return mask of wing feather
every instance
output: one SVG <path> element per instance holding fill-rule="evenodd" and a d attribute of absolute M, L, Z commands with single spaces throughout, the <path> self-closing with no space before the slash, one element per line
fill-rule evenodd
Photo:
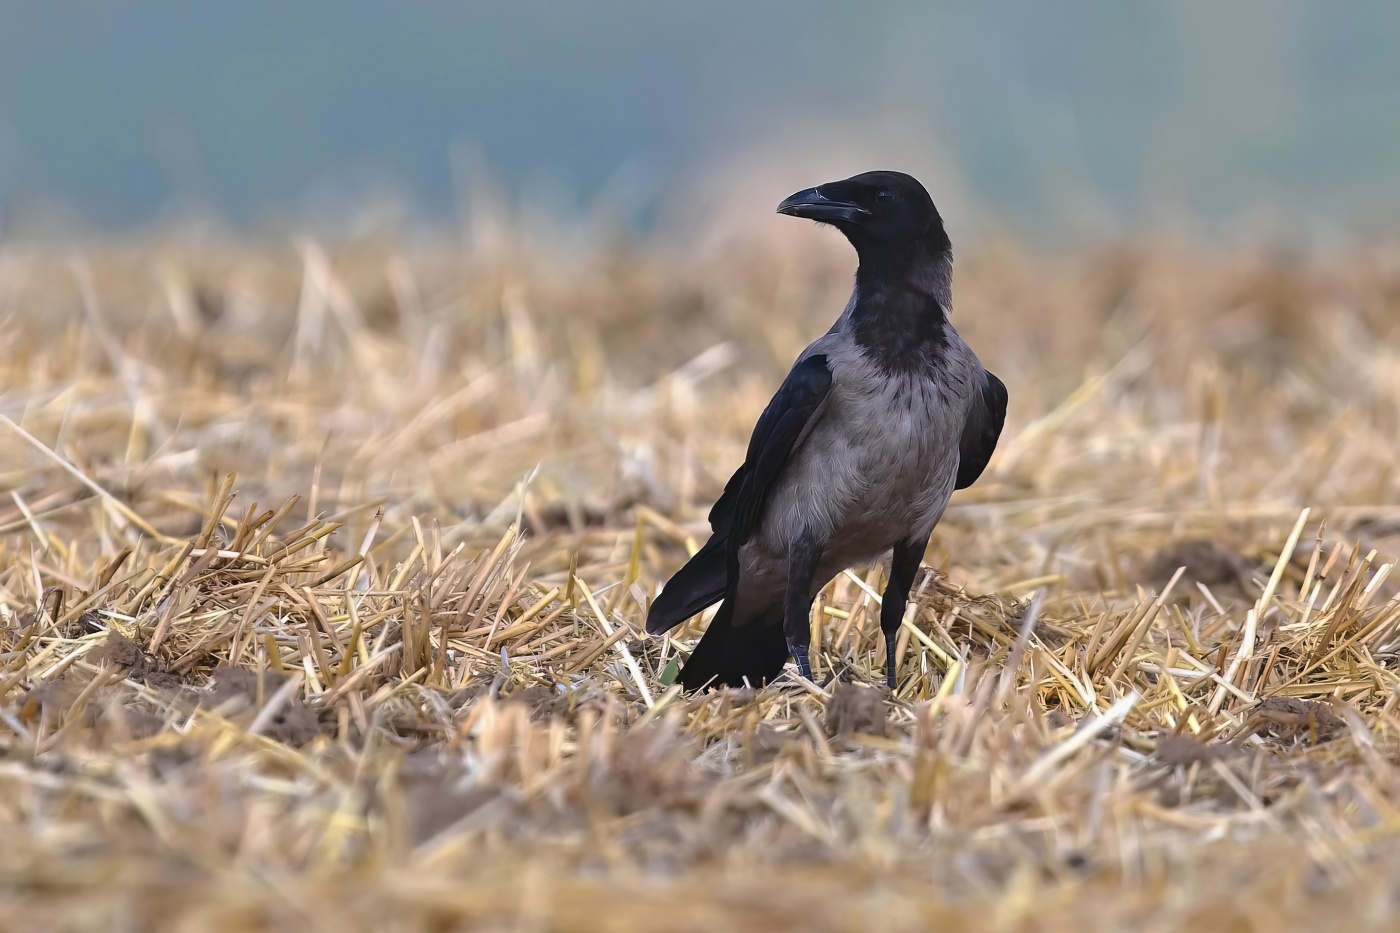
<path fill-rule="evenodd" d="M 735 472 L 709 514 L 712 536 L 702 549 L 669 581 L 648 611 L 647 630 L 656 635 L 669 629 L 721 599 L 737 583 L 737 549 L 755 533 L 761 523 L 768 499 L 785 467 L 818 417 L 833 380 L 826 356 L 818 354 L 803 359 L 796 364 L 759 419 L 752 434 L 745 461 Z"/>
<path fill-rule="evenodd" d="M 962 489 L 972 485 L 981 475 L 991 458 L 1004 425 L 1008 396 L 1007 389 L 1000 379 L 986 371 L 964 427 L 960 443 L 960 459 L 955 488 Z"/>
<path fill-rule="evenodd" d="M 802 360 L 794 367 L 757 422 L 749 445 L 741 479 L 737 473 L 714 510 L 725 523 L 731 549 L 736 549 L 758 530 L 769 497 L 788 463 L 797 450 L 823 406 L 832 386 L 832 375 L 825 354 L 816 354 Z M 730 503 L 725 502 L 736 479 L 739 483 Z"/>

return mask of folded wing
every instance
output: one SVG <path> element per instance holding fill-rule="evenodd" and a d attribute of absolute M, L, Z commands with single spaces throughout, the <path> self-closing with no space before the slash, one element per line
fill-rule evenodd
<path fill-rule="evenodd" d="M 964 427 L 960 443 L 960 459 L 955 488 L 962 489 L 972 485 L 981 475 L 991 458 L 1004 425 L 1008 396 L 1005 385 L 992 373 L 984 371 L 982 383 L 974 397 L 972 407 Z"/>
<path fill-rule="evenodd" d="M 721 599 L 737 581 L 737 549 L 759 529 L 767 502 L 783 471 L 820 415 L 833 383 L 826 355 L 817 354 L 798 361 L 756 423 L 744 463 L 733 475 L 709 515 L 713 535 L 706 544 L 666 585 L 648 611 L 647 630 L 652 634 L 663 633 Z"/>

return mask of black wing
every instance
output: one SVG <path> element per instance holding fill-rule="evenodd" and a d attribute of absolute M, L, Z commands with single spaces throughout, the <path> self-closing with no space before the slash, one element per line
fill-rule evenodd
<path fill-rule="evenodd" d="M 759 419 L 752 434 L 745 461 L 732 476 L 708 516 L 713 531 L 710 540 L 668 582 L 649 609 L 646 629 L 653 634 L 664 632 L 723 598 L 730 583 L 730 561 L 739 546 L 756 531 L 772 488 L 819 411 L 830 390 L 832 379 L 825 355 L 814 355 L 796 364 Z"/>
<path fill-rule="evenodd" d="M 727 561 L 727 539 L 717 533 L 669 579 L 648 608 L 646 630 L 654 635 L 667 631 L 722 599 L 726 592 L 728 580 Z"/>
<path fill-rule="evenodd" d="M 833 381 L 826 355 L 816 354 L 801 361 L 793 368 L 759 419 L 752 434 L 744 464 L 727 485 L 724 493 L 711 511 L 711 524 L 717 535 L 722 526 L 732 549 L 749 539 L 758 528 L 770 493 L 828 396 Z"/>
<path fill-rule="evenodd" d="M 739 494 L 745 476 L 747 463 L 739 466 L 728 481 L 720 497 L 712 507 L 708 517 L 714 538 L 727 537 L 733 521 Z"/>
<path fill-rule="evenodd" d="M 955 488 L 962 489 L 972 485 L 980 476 L 991 458 L 1004 425 L 1008 396 L 1005 385 L 992 373 L 984 371 L 984 377 L 965 424 L 960 443 L 960 459 Z"/>

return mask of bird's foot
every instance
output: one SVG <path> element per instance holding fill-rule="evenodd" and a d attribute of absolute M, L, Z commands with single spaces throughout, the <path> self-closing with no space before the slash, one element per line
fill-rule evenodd
<path fill-rule="evenodd" d="M 813 676 L 809 660 L 809 650 L 807 646 L 802 646 L 789 641 L 789 650 L 796 664 L 799 675 L 809 681 L 813 680 Z"/>
<path fill-rule="evenodd" d="M 894 638 L 886 636 L 887 659 L 886 663 L 887 671 L 887 685 L 891 692 L 895 691 L 897 684 L 897 670 Z"/>

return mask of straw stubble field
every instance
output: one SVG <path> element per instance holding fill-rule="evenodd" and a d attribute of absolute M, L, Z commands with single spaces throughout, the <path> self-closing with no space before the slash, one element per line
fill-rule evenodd
<path fill-rule="evenodd" d="M 1385 927 L 1399 870 L 1400 602 L 1390 564 L 1400 544 L 1400 253 L 1365 249 L 1321 259 L 1268 253 L 1217 257 L 1149 243 L 1045 261 L 993 242 L 959 260 L 954 321 L 1012 392 L 1011 418 L 989 473 L 955 499 L 933 539 L 899 643 L 899 690 L 883 691 L 878 566 L 839 577 L 814 606 L 816 683 L 689 697 L 667 686 L 703 619 L 661 641 L 641 635 L 646 602 L 707 531 L 703 520 L 787 363 L 840 309 L 852 266 L 842 245 L 805 230 L 789 239 L 720 243 L 695 256 L 618 246 L 573 256 L 513 236 L 467 242 L 97 244 L 80 254 L 14 247 L 0 253 L 0 484 L 0 915 L 11 929 L 695 929 L 711 927 L 925 929 Z"/>

